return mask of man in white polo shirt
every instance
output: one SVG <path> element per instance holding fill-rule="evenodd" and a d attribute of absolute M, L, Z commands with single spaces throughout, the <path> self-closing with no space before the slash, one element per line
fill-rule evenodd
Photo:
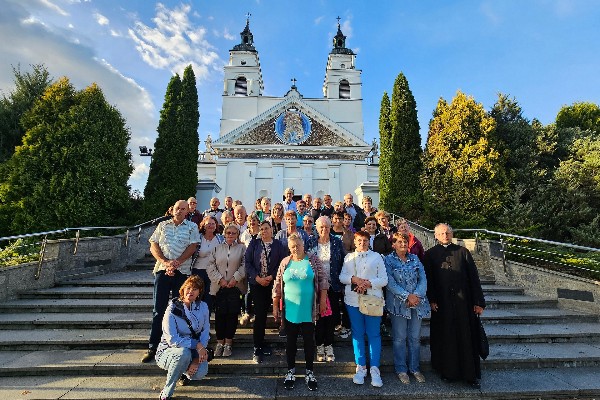
<path fill-rule="evenodd" d="M 154 289 L 154 304 L 152 325 L 150 335 L 148 351 L 141 360 L 145 363 L 150 361 L 154 358 L 162 333 L 162 321 L 170 298 L 178 296 L 180 287 L 191 273 L 191 258 L 200 240 L 198 225 L 185 219 L 189 211 L 188 204 L 185 200 L 178 200 L 173 207 L 173 218 L 159 223 L 150 239 L 150 250 L 156 261 L 153 272 L 155 276 Z"/>

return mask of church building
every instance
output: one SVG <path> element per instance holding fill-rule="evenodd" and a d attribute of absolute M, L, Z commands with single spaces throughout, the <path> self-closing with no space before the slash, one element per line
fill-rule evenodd
<path fill-rule="evenodd" d="M 365 143 L 362 113 L 361 70 L 355 68 L 356 54 L 346 46 L 346 37 L 342 33 L 338 18 L 338 29 L 327 59 L 322 98 L 304 98 L 293 80 L 290 89 L 281 97 L 263 96 L 264 86 L 259 56 L 248 20 L 241 34 L 241 42 L 230 50 L 229 64 L 224 67 L 224 84 L 219 138 L 212 140 L 209 136 L 206 141 L 206 151 L 199 156 L 197 194 L 200 204 L 208 204 L 208 198 L 215 196 L 221 199 L 228 195 L 240 200 L 252 211 L 256 197 L 269 196 L 275 202 L 280 202 L 285 188 L 292 187 L 297 197 L 307 193 L 320 198 L 329 193 L 334 200 L 342 200 L 345 193 L 352 193 L 358 205 L 365 194 L 373 198 L 374 206 L 379 202 L 377 146 Z"/>

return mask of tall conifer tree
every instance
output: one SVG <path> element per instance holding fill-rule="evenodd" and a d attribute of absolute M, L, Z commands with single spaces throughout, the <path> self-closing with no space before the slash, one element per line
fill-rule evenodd
<path fill-rule="evenodd" d="M 379 169 L 379 186 L 380 198 L 379 207 L 383 209 L 389 209 L 388 204 L 390 204 L 390 194 L 389 189 L 392 178 L 391 161 L 391 150 L 390 146 L 391 138 L 391 129 L 390 118 L 391 106 L 389 97 L 386 91 L 384 92 L 381 103 L 379 122 L 380 152 Z"/>
<path fill-rule="evenodd" d="M 197 166 L 199 142 L 198 130 L 199 122 L 199 110 L 198 95 L 195 75 L 192 66 L 190 65 L 185 68 L 182 81 L 181 96 L 178 114 L 178 126 L 180 130 L 182 148 L 181 152 L 180 163 L 182 170 L 186 172 L 181 177 L 180 186 L 181 190 L 185 195 L 181 198 L 187 198 L 195 195 L 198 181 Z"/>
<path fill-rule="evenodd" d="M 144 205 L 146 217 L 156 217 L 164 214 L 167 209 L 179 199 L 191 195 L 181 192 L 180 179 L 184 172 L 180 165 L 180 157 L 179 153 L 184 148 L 185 144 L 181 142 L 178 131 L 178 112 L 181 101 L 181 91 L 182 85 L 179 75 L 175 74 L 168 84 L 157 130 L 158 134 L 154 147 L 154 151 L 150 166 L 149 176 L 144 191 Z"/>
<path fill-rule="evenodd" d="M 388 189 L 388 193 L 385 205 L 389 210 L 410 218 L 417 218 L 420 214 L 422 206 L 422 200 L 420 178 L 422 167 L 421 157 L 422 153 L 416 104 L 414 97 L 409 87 L 408 82 L 404 74 L 400 73 L 395 80 L 391 102 L 390 123 L 391 127 L 390 156 L 391 179 Z"/>

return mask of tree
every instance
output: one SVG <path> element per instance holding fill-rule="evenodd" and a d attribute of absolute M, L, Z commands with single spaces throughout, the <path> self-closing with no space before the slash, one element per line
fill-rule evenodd
<path fill-rule="evenodd" d="M 581 244 L 592 246 L 600 246 L 600 181 L 600 138 L 592 138 L 588 136 L 575 139 L 570 148 L 568 157 L 561 161 L 553 175 L 553 179 L 544 187 L 536 201 L 535 207 L 537 220 L 540 221 L 540 234 L 549 238 L 562 241 L 574 241 Z"/>
<path fill-rule="evenodd" d="M 584 131 L 588 131 L 596 137 L 600 136 L 600 107 L 596 104 L 588 102 L 577 102 L 570 106 L 563 106 L 559 111 L 556 118 L 556 126 L 559 128 L 578 128 Z"/>
<path fill-rule="evenodd" d="M 422 205 L 420 178 L 422 167 L 421 155 L 422 156 L 420 129 L 417 117 L 416 103 L 404 74 L 400 73 L 395 80 L 391 102 L 390 120 L 391 134 L 389 145 L 390 173 L 391 177 L 387 189 L 387 196 L 385 206 L 390 210 L 412 219 L 418 218 Z"/>
<path fill-rule="evenodd" d="M 10 158 L 14 152 L 16 147 L 21 144 L 23 136 L 25 132 L 21 124 L 21 118 L 25 112 L 31 109 L 35 101 L 41 97 L 52 81 L 49 73 L 43 64 L 30 65 L 33 71 L 22 73 L 19 66 L 13 68 L 15 88 L 8 96 L 4 96 L 0 101 L 0 163 L 4 162 Z"/>
<path fill-rule="evenodd" d="M 154 150 L 150 166 L 149 175 L 144 191 L 144 205 L 146 217 L 151 218 L 162 215 L 176 200 L 181 198 L 179 187 L 179 180 L 182 174 L 179 168 L 178 152 L 183 149 L 185 143 L 178 143 L 177 112 L 180 104 L 181 90 L 181 81 L 179 75 L 175 74 L 171 79 L 167 87 L 164 104 L 160 114 L 159 124 L 157 129 L 158 135 L 154 146 Z"/>
<path fill-rule="evenodd" d="M 424 166 L 422 178 L 428 222 L 448 221 L 460 225 L 479 225 L 494 220 L 501 208 L 505 190 L 506 180 L 504 171 L 500 162 L 500 155 L 493 145 L 493 136 L 496 124 L 493 118 L 489 117 L 481 105 L 472 98 L 459 91 L 449 105 L 444 99 L 440 99 L 430 122 L 427 143 L 423 158 Z"/>
<path fill-rule="evenodd" d="M 386 91 L 384 93 L 381 102 L 379 122 L 380 149 L 379 172 L 379 184 L 380 198 L 379 207 L 382 209 L 390 209 L 389 205 L 392 203 L 390 195 L 391 196 L 389 188 L 392 180 L 391 155 L 391 149 L 390 145 L 391 139 L 391 125 L 390 120 L 391 106 L 389 97 Z"/>
<path fill-rule="evenodd" d="M 195 76 L 192 66 L 190 65 L 185 68 L 182 81 L 181 99 L 178 112 L 178 127 L 180 128 L 181 142 L 184 145 L 181 151 L 180 158 L 180 166 L 185 173 L 181 177 L 180 186 L 181 190 L 185 195 L 181 198 L 186 198 L 195 195 L 198 182 L 197 166 L 198 158 L 199 138 L 198 134 L 199 118 L 199 110 L 198 95 Z"/>
<path fill-rule="evenodd" d="M 23 126 L 26 130 L 22 145 L 18 147 L 10 162 L 9 175 L 0 189 L 1 214 L 13 213 L 12 232 L 18 232 L 80 226 L 110 226 L 126 221 L 129 208 L 129 189 L 127 181 L 132 171 L 131 155 L 127 148 L 130 134 L 120 113 L 112 106 L 108 104 L 100 88 L 94 84 L 83 90 L 77 92 L 67 78 L 61 78 L 47 89 L 42 97 L 22 119 Z"/>
<path fill-rule="evenodd" d="M 197 130 L 199 122 L 198 99 L 195 76 L 192 67 L 185 68 L 183 81 L 176 73 L 168 84 L 157 130 L 158 134 L 150 167 L 149 177 L 144 192 L 146 217 L 151 218 L 163 215 L 167 209 L 179 199 L 185 199 L 195 194 L 198 181 L 197 166 L 199 139 Z"/>

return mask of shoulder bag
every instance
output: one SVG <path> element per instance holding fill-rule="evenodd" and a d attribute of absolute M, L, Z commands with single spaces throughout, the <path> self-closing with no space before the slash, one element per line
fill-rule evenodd
<path fill-rule="evenodd" d="M 384 299 L 376 296 L 367 294 L 359 294 L 358 297 L 359 307 L 359 311 L 363 314 L 369 316 L 382 316 L 385 303 Z M 356 276 L 358 276 L 356 262 L 356 257 L 354 261 Z"/>

